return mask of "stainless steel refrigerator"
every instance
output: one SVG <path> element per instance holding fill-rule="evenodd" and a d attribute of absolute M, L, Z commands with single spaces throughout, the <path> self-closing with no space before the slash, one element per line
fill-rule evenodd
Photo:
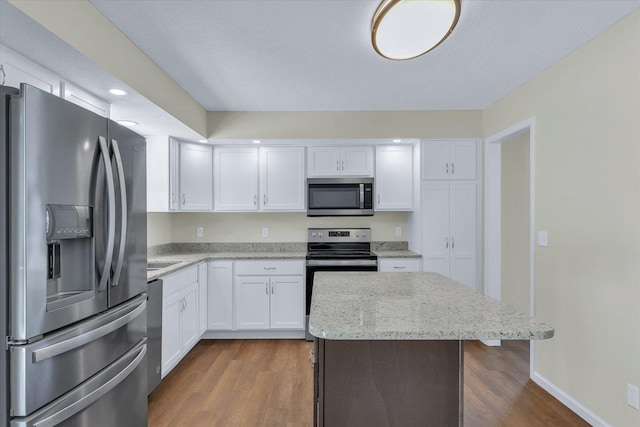
<path fill-rule="evenodd" d="M 0 88 L 0 303 L 0 325 L 5 344 L 0 359 L 0 425 L 21 426 L 145 426 L 147 422 L 146 302 L 146 144 L 144 138 L 114 122 L 31 86 L 22 83 L 19 89 Z"/>

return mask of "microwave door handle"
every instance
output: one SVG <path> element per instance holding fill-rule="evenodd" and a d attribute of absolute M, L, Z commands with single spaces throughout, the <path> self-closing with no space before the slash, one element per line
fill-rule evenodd
<path fill-rule="evenodd" d="M 112 145 L 118 177 L 120 192 L 121 225 L 119 247 L 116 263 L 113 274 L 112 286 L 116 286 L 118 285 L 123 265 L 127 236 L 127 195 L 125 178 L 123 165 L 118 143 L 115 139 L 111 139 Z"/>
<path fill-rule="evenodd" d="M 112 263 L 115 240 L 115 187 L 114 180 L 109 153 L 105 137 L 99 136 L 99 145 L 103 162 L 105 167 L 105 171 L 107 187 L 107 203 L 108 207 L 107 214 L 107 248 L 105 252 L 105 256 L 103 270 L 100 276 L 98 288 L 99 291 L 105 291 L 109 277 Z"/>
<path fill-rule="evenodd" d="M 359 184 L 360 194 L 360 209 L 364 209 L 364 193 L 365 195 L 364 188 L 364 184 L 362 183 Z"/>

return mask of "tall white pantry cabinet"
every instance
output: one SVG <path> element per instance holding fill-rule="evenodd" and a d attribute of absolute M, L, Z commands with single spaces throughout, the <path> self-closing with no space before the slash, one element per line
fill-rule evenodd
<path fill-rule="evenodd" d="M 477 237 L 478 199 L 477 164 L 479 143 L 475 140 L 454 140 L 450 141 L 422 141 L 422 187 L 421 192 L 423 232 L 422 250 L 423 254 L 423 270 L 440 273 L 473 289 L 478 288 L 477 265 L 477 248 L 479 243 Z"/>

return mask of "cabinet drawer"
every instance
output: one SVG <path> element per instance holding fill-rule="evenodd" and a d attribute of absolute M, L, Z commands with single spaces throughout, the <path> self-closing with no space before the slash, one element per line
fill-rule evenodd
<path fill-rule="evenodd" d="M 385 259 L 379 259 L 379 271 L 384 272 L 417 272 L 422 271 L 422 260 L 415 258 L 406 259 L 400 258 L 389 258 Z"/>
<path fill-rule="evenodd" d="M 275 261 L 266 260 L 262 261 L 239 261 L 235 262 L 235 275 L 302 275 L 304 271 L 304 263 L 301 261 L 283 261 L 279 260 Z"/>
<path fill-rule="evenodd" d="M 191 284 L 198 282 L 198 269 L 196 265 L 187 269 L 162 277 L 163 283 L 163 294 L 165 297 L 177 291 L 179 291 Z"/>

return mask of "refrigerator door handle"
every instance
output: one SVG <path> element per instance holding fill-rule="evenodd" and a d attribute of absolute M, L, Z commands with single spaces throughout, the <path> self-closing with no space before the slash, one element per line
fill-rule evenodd
<path fill-rule="evenodd" d="M 52 427 L 58 425 L 87 408 L 115 388 L 131 374 L 143 362 L 147 349 L 145 337 L 138 345 L 126 354 L 118 361 L 89 380 L 77 389 L 72 391 L 41 410 L 28 417 L 11 420 L 11 427 Z M 125 362 L 127 366 L 121 367 Z"/>
<path fill-rule="evenodd" d="M 129 323 L 144 312 L 146 308 L 146 297 L 135 305 L 124 310 L 131 310 L 123 315 L 121 311 L 117 311 L 109 316 L 113 317 L 117 316 L 117 318 L 101 326 L 95 327 L 87 332 L 81 334 L 68 339 L 63 340 L 32 352 L 32 363 L 37 363 L 83 346 L 111 333 Z M 99 322 L 104 322 L 106 319 L 98 319 Z"/>
<path fill-rule="evenodd" d="M 107 143 L 105 137 L 99 136 L 99 143 L 102 159 L 104 163 L 107 187 L 108 205 L 108 211 L 107 216 L 108 220 L 107 237 L 107 247 L 105 255 L 103 270 L 99 280 L 98 291 L 105 291 L 110 274 L 112 262 L 115 242 L 115 185 Z"/>
<path fill-rule="evenodd" d="M 113 273 L 112 286 L 117 286 L 118 284 L 123 265 L 127 234 L 127 195 L 123 164 L 117 140 L 113 139 L 111 140 L 115 161 L 120 191 L 121 224 L 121 230 L 119 231 L 120 237 L 118 254 L 115 267 Z"/>

